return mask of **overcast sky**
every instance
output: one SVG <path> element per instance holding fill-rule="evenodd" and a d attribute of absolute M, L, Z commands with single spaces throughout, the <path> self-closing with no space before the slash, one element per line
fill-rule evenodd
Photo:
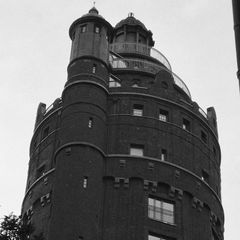
<path fill-rule="evenodd" d="M 238 81 L 235 74 L 237 70 L 231 4 L 231 0 L 98 0 L 96 6 L 102 16 L 114 26 L 131 12 L 153 32 L 153 37 L 156 43 L 155 47 L 167 57 L 171 64 L 173 71 L 182 78 L 190 90 L 192 97 L 205 111 L 207 107 L 214 106 L 217 112 L 219 133 L 219 139 L 222 151 L 222 192 L 223 206 L 225 210 L 225 240 L 234 240 L 239 237 L 240 190 L 240 152 L 238 148 L 240 144 L 240 105 Z M 0 101 L 1 105 L 0 134 L 1 157 L 0 162 L 0 217 L 12 211 L 16 214 L 20 214 L 21 203 L 24 195 L 29 157 L 29 144 L 32 136 L 38 102 L 43 102 L 49 105 L 58 97 L 60 97 L 66 78 L 66 70 L 69 60 L 71 43 L 68 34 L 69 27 L 73 21 L 86 13 L 94 5 L 91 0 L 34 0 L 1 0 L 0 5 Z"/>

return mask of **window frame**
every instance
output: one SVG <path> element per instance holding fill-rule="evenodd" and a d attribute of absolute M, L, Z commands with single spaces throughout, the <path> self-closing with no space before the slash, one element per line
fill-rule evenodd
<path fill-rule="evenodd" d="M 152 220 L 153 220 L 167 224 L 172 225 L 176 225 L 176 220 L 175 216 L 176 208 L 175 203 L 171 202 L 170 201 L 154 197 L 155 196 L 148 196 L 148 218 Z M 172 210 L 167 209 L 166 206 L 170 205 L 169 206 L 171 206 Z M 151 200 L 153 204 L 149 204 Z M 170 220 L 166 220 L 166 218 L 172 219 Z"/>
<path fill-rule="evenodd" d="M 159 114 L 158 119 L 163 122 L 168 122 L 169 120 L 169 111 L 168 111 L 164 109 L 160 108 L 159 110 Z"/>
<path fill-rule="evenodd" d="M 87 29 L 87 25 L 85 24 L 83 25 L 81 25 L 80 28 L 80 33 L 85 33 Z"/>
<path fill-rule="evenodd" d="M 145 105 L 139 104 L 133 104 L 132 111 L 132 115 L 134 116 L 138 116 L 139 117 L 143 116 L 144 106 Z"/>
<path fill-rule="evenodd" d="M 144 145 L 140 144 L 130 144 L 129 153 L 129 155 L 134 156 L 144 156 Z M 133 151 L 137 152 L 139 150 L 141 151 L 140 155 L 139 153 L 134 154 Z"/>

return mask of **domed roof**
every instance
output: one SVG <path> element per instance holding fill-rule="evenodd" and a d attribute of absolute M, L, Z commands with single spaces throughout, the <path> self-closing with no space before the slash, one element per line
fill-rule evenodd
<path fill-rule="evenodd" d="M 94 17 L 98 17 L 104 19 L 100 14 L 99 16 L 99 11 L 97 10 L 95 6 L 91 8 L 88 13 L 83 15 L 82 17 L 89 17 L 93 16 Z"/>
<path fill-rule="evenodd" d="M 119 28 L 123 26 L 124 25 L 140 26 L 145 30 L 148 31 L 144 24 L 139 20 L 134 17 L 133 13 L 129 13 L 128 17 L 127 18 L 122 20 L 118 23 L 116 24 L 115 28 Z"/>

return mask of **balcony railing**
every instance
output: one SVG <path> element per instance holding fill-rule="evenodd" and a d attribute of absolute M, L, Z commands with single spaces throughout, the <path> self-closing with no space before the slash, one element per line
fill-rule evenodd
<path fill-rule="evenodd" d="M 171 68 L 170 64 L 165 56 L 155 48 L 149 47 L 143 44 L 132 43 L 128 43 L 124 42 L 125 43 L 115 43 L 110 45 L 110 50 L 117 53 L 136 53 L 151 57 L 158 60 L 160 62 L 170 70 L 171 70 Z"/>
<path fill-rule="evenodd" d="M 170 73 L 173 78 L 175 85 L 176 85 L 180 88 L 191 98 L 191 94 L 186 85 L 176 74 L 162 66 L 146 60 L 138 59 L 118 58 L 110 58 L 110 63 L 113 69 L 122 69 L 137 70 L 149 72 L 155 74 L 156 74 L 161 70 L 168 71 L 166 72 Z"/>

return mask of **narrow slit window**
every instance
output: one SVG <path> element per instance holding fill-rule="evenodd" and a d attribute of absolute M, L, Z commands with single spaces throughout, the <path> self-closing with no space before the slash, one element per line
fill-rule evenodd
<path fill-rule="evenodd" d="M 161 159 L 162 161 L 166 161 L 167 157 L 167 150 L 166 149 L 162 149 L 161 152 Z"/>
<path fill-rule="evenodd" d="M 86 189 L 88 185 L 88 177 L 86 176 L 84 176 L 83 183 L 83 188 Z"/>
<path fill-rule="evenodd" d="M 95 26 L 95 30 L 94 28 L 95 33 L 99 34 L 100 32 L 100 27 L 99 26 Z"/>
<path fill-rule="evenodd" d="M 94 118 L 90 117 L 88 123 L 88 128 L 92 128 L 93 126 L 93 119 Z"/>
<path fill-rule="evenodd" d="M 93 64 L 92 73 L 96 73 L 96 71 L 97 65 L 95 64 Z"/>

